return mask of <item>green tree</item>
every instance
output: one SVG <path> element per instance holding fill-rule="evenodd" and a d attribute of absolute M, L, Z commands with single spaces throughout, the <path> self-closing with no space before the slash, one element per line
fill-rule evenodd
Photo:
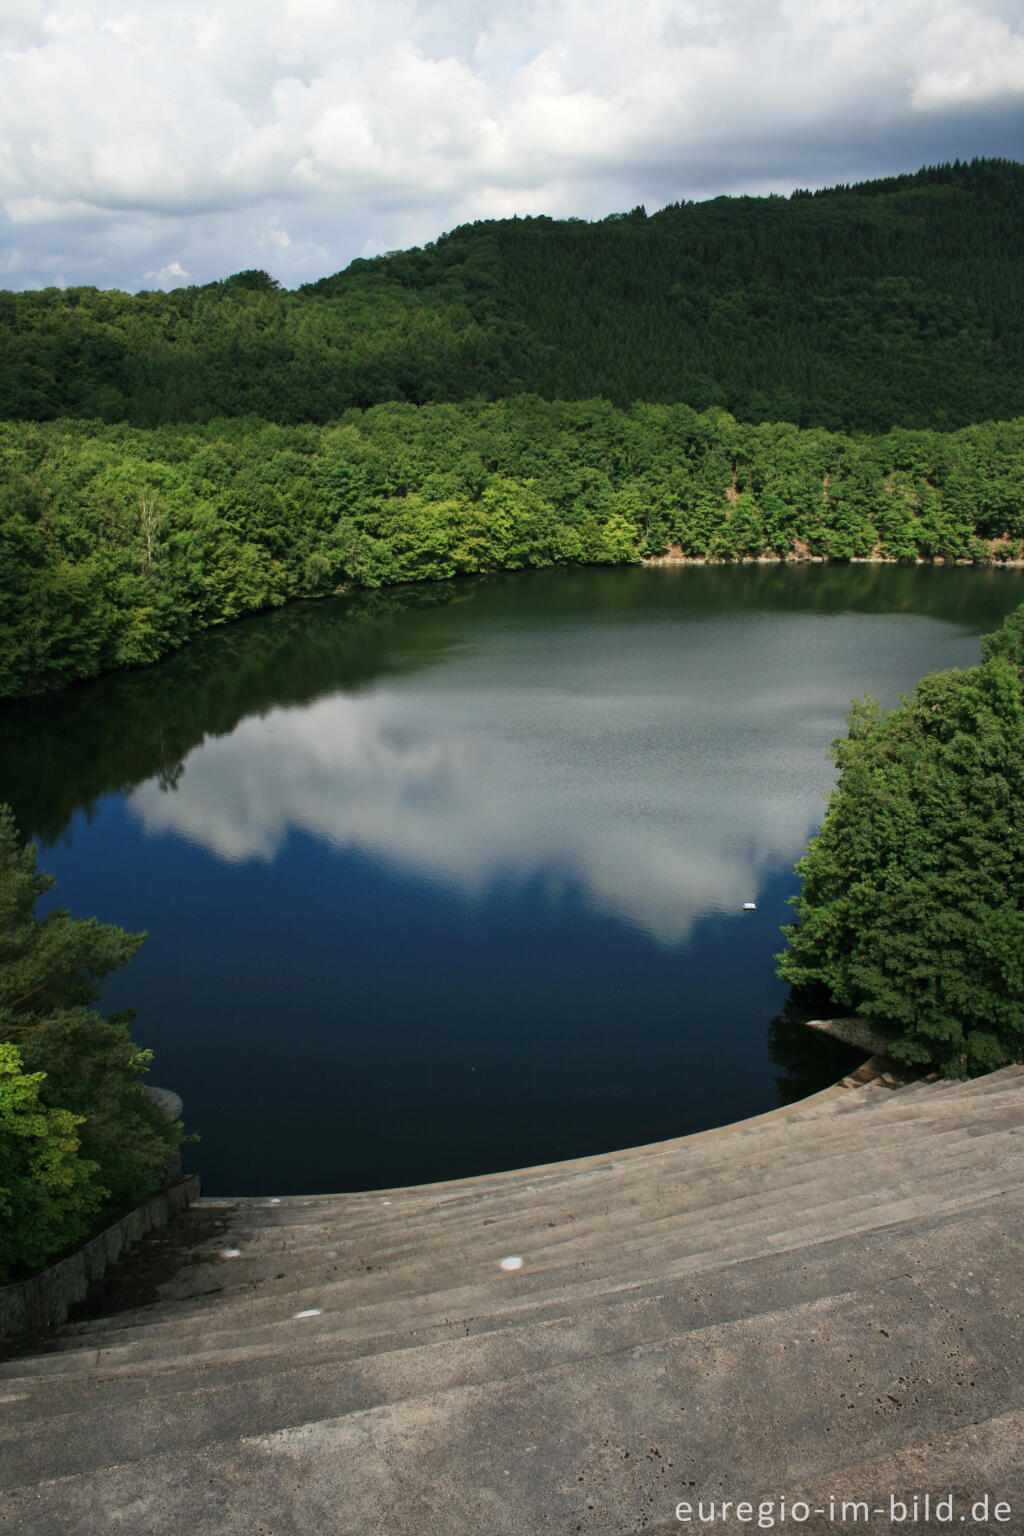
<path fill-rule="evenodd" d="M 838 1004 L 870 1016 L 898 1058 L 911 1063 L 936 1062 L 948 1076 L 992 1070 L 1024 1053 L 1024 611 L 1021 607 L 983 647 L 984 661 L 974 669 L 931 674 L 897 710 L 885 713 L 871 700 L 853 705 L 847 738 L 833 744 L 840 777 L 821 828 L 797 867 L 803 884 L 795 902 L 798 922 L 784 931 L 790 947 L 778 957 L 778 974 L 796 986 L 823 985 Z"/>
<path fill-rule="evenodd" d="M 81 1155 L 97 1165 L 110 1209 L 133 1203 L 161 1185 L 166 1157 L 180 1142 L 181 1126 L 170 1125 L 139 1082 L 151 1063 L 151 1053 L 136 1046 L 129 1033 L 130 1013 L 104 1018 L 95 1009 L 105 977 L 135 956 L 146 935 L 128 934 L 114 925 L 74 918 L 62 908 L 37 917 L 35 904 L 54 884 L 53 877 L 36 869 L 36 848 L 20 844 L 10 807 L 0 805 L 0 1042 L 16 1045 L 28 1073 L 43 1073 L 38 1095 L 45 1108 L 63 1110 L 78 1118 Z"/>
<path fill-rule="evenodd" d="M 1011 503 L 1024 469 L 1024 420 L 979 425 L 954 434 L 896 432 L 861 441 L 815 429 L 739 423 L 720 409 L 646 406 L 619 411 L 605 401 L 561 402 L 519 396 L 499 403 L 393 404 L 348 413 L 339 426 L 285 425 L 252 418 L 149 429 L 67 421 L 44 424 L 0 422 L 0 696 L 38 693 L 115 668 L 147 665 L 204 629 L 305 595 L 568 561 L 626 563 L 676 545 L 687 555 L 729 560 L 768 554 L 828 557 L 1014 559 L 1024 552 L 1022 514 Z"/>
<path fill-rule="evenodd" d="M 45 1073 L 24 1073 L 19 1052 L 11 1043 L 0 1043 L 0 1283 L 6 1283 L 18 1270 L 38 1267 L 53 1255 L 85 1235 L 107 1192 L 96 1181 L 98 1165 L 80 1156 L 78 1129 L 82 1119 L 63 1109 L 49 1108 L 39 1100 Z"/>

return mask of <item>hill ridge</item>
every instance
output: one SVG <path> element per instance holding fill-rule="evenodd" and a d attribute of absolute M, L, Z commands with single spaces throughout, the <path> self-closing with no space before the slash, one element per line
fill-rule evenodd
<path fill-rule="evenodd" d="M 143 426 L 252 414 L 283 423 L 322 422 L 393 399 L 418 404 L 536 394 L 548 399 L 606 398 L 623 407 L 636 400 L 725 409 L 739 418 L 872 433 L 900 427 L 947 429 L 1024 412 L 1024 168 L 1014 161 L 978 160 L 790 198 L 722 198 L 667 206 L 649 217 L 642 207 L 592 222 L 534 217 L 462 225 L 423 247 L 355 261 L 344 270 L 288 293 L 258 269 L 200 287 L 128 295 L 85 288 L 0 294 L 0 416 L 33 420 L 88 416 Z"/>

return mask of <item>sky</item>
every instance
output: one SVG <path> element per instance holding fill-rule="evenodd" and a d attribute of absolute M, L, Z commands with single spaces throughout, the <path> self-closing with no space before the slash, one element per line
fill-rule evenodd
<path fill-rule="evenodd" d="M 473 219 L 535 214 L 593 219 L 643 203 L 649 212 L 675 200 L 833 185 L 979 154 L 1024 158 L 1024 11 L 1019 0 L 545 0 L 138 0 L 2 0 L 0 7 L 0 287 L 70 286 L 174 288 L 262 266 L 288 288 L 339 270 L 356 257 L 418 245 Z"/>

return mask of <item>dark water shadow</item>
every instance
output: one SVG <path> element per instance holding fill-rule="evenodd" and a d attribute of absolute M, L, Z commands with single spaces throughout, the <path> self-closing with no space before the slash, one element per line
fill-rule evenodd
<path fill-rule="evenodd" d="M 847 1046 L 820 1031 L 808 1028 L 807 1021 L 812 1018 L 828 1018 L 836 1015 L 837 1009 L 826 994 L 812 995 L 805 991 L 798 993 L 791 990 L 782 1011 L 771 1020 L 768 1031 L 769 1050 L 773 1063 L 782 1069 L 775 1082 L 781 1105 L 794 1103 L 841 1079 L 865 1061 L 865 1051 Z"/>

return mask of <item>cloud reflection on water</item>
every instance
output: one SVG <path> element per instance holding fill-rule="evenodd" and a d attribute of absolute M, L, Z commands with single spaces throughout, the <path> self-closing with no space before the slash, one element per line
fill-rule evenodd
<path fill-rule="evenodd" d="M 756 895 L 767 870 L 795 861 L 819 818 L 832 775 L 826 752 L 852 693 L 877 674 L 888 641 L 861 621 L 760 617 L 753 647 L 749 627 L 722 621 L 690 627 L 669 660 L 649 624 L 518 635 L 505 630 L 455 652 L 437 669 L 357 695 L 340 693 L 307 707 L 272 710 L 193 752 L 175 792 L 163 793 L 153 779 L 135 790 L 130 803 L 149 834 L 180 834 L 223 860 L 273 859 L 293 828 L 380 861 L 400 875 L 442 884 L 474 899 L 498 881 L 542 879 L 553 893 L 578 887 L 594 909 L 635 925 L 662 944 L 680 944 L 702 914 L 735 911 Z M 840 667 L 819 667 L 823 645 Z M 808 644 L 808 622 L 820 630 L 819 645 Z"/>

